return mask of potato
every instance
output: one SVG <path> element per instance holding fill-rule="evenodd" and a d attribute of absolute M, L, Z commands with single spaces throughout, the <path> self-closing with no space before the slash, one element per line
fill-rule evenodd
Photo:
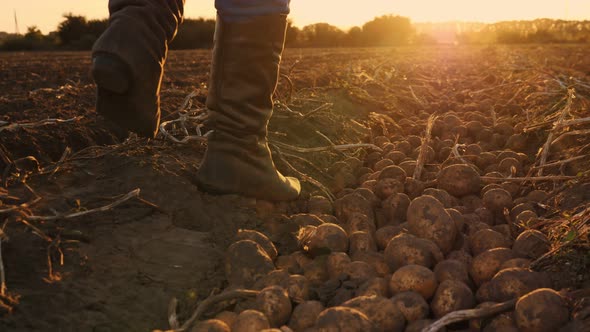
<path fill-rule="evenodd" d="M 467 251 L 463 250 L 455 250 L 448 254 L 446 257 L 447 260 L 457 260 L 469 267 L 471 265 L 473 258 Z"/>
<path fill-rule="evenodd" d="M 315 286 L 322 284 L 329 279 L 329 276 L 327 268 L 327 256 L 320 256 L 316 258 L 310 263 L 305 265 L 303 269 L 305 278 L 309 281 L 310 285 Z"/>
<path fill-rule="evenodd" d="M 469 277 L 468 265 L 460 261 L 451 259 L 447 259 L 438 263 L 435 267 L 433 271 L 435 274 L 438 282 L 440 283 L 446 280 L 457 280 L 462 282 L 467 285 L 471 285 L 471 281 Z"/>
<path fill-rule="evenodd" d="M 311 196 L 308 202 L 308 210 L 310 214 L 318 215 L 327 214 L 333 214 L 333 207 L 331 202 L 326 197 L 320 196 Z"/>
<path fill-rule="evenodd" d="M 243 240 L 250 240 L 255 242 L 261 246 L 265 251 L 270 258 L 274 261 L 278 255 L 277 249 L 269 238 L 265 235 L 259 232 L 252 230 L 248 230 L 240 229 L 236 237 L 236 241 Z"/>
<path fill-rule="evenodd" d="M 395 165 L 391 165 L 383 169 L 380 174 L 378 178 L 379 180 L 384 179 L 392 179 L 397 180 L 400 184 L 405 184 L 407 176 L 407 173 L 400 167 Z"/>
<path fill-rule="evenodd" d="M 472 166 L 461 164 L 457 164 L 448 166 L 442 169 L 437 178 L 437 183 L 438 189 L 441 189 L 456 197 L 462 197 L 471 194 L 476 194 L 480 191 L 482 184 L 481 178 L 477 171 Z"/>
<path fill-rule="evenodd" d="M 433 188 L 429 188 L 425 190 L 424 189 L 423 195 L 427 195 L 435 197 L 437 200 L 443 204 L 445 208 L 449 208 L 457 204 L 456 199 L 455 199 L 445 191 L 443 190 Z"/>
<path fill-rule="evenodd" d="M 356 309 L 338 306 L 324 310 L 318 317 L 316 321 L 315 328 L 322 332 L 337 332 L 342 331 L 359 332 L 363 332 L 367 331 L 372 332 L 378 331 L 377 327 L 370 321 L 366 315 Z"/>
<path fill-rule="evenodd" d="M 412 322 L 418 320 L 428 317 L 430 309 L 428 304 L 421 294 L 413 291 L 404 291 L 406 292 L 401 292 L 392 297 L 391 300 L 397 307 L 403 315 L 408 322 Z"/>
<path fill-rule="evenodd" d="M 297 303 L 301 303 L 310 299 L 310 286 L 308 281 L 306 277 L 302 275 L 294 275 L 289 276 L 287 280 L 287 292 L 292 302 Z"/>
<path fill-rule="evenodd" d="M 387 159 L 383 159 L 375 163 L 374 168 L 375 171 L 380 171 L 389 166 L 394 165 L 394 162 L 391 160 Z"/>
<path fill-rule="evenodd" d="M 422 295 L 426 299 L 430 299 L 433 295 L 438 285 L 435 274 L 427 268 L 419 265 L 407 265 L 395 271 L 390 280 L 390 289 L 393 295 L 401 292 L 408 291 L 415 291 Z"/>
<path fill-rule="evenodd" d="M 507 239 L 511 240 L 512 236 L 512 232 L 511 227 L 509 224 L 500 224 L 493 226 L 491 229 L 501 234 Z"/>
<path fill-rule="evenodd" d="M 391 160 L 397 165 L 407 158 L 407 157 L 403 152 L 399 151 L 392 151 L 388 153 L 384 156 L 384 157 Z M 386 170 L 387 168 L 382 170 L 382 172 Z"/>
<path fill-rule="evenodd" d="M 309 237 L 303 237 L 302 239 L 303 249 L 314 257 L 320 255 L 328 254 L 331 252 L 347 252 L 349 243 L 347 235 L 343 228 L 334 224 L 322 224 L 314 229 L 310 229 Z M 312 225 L 307 227 L 313 227 Z"/>
<path fill-rule="evenodd" d="M 297 262 L 298 266 L 302 269 L 308 264 L 314 261 L 313 260 L 312 258 L 311 258 L 303 252 L 301 251 L 295 251 L 289 256 Z"/>
<path fill-rule="evenodd" d="M 370 221 L 366 215 L 358 213 L 353 213 L 347 222 L 344 226 L 345 230 L 349 236 L 356 232 L 367 232 L 372 235 L 374 235 L 376 228 L 374 223 Z"/>
<path fill-rule="evenodd" d="M 514 253 L 520 257 L 526 258 L 537 259 L 546 253 L 550 251 L 551 245 L 546 235 L 537 230 L 526 230 L 518 236 L 513 245 L 513 249 Z"/>
<path fill-rule="evenodd" d="M 370 222 L 374 220 L 373 210 L 372 207 L 372 203 L 360 194 L 358 193 L 352 193 L 338 199 L 334 203 L 334 209 L 336 217 L 342 222 L 346 222 L 353 213 L 359 213 L 364 214 L 369 218 Z"/>
<path fill-rule="evenodd" d="M 353 193 L 358 194 L 365 198 L 371 205 L 371 207 L 374 207 L 379 205 L 380 201 L 378 197 L 376 196 L 372 190 L 364 188 L 358 188 L 354 189 Z"/>
<path fill-rule="evenodd" d="M 396 331 L 403 332 L 405 325 L 405 318 L 401 312 L 395 304 L 387 298 L 378 296 L 360 296 L 343 303 L 341 307 L 347 307 L 356 309 L 365 314 L 369 320 L 375 324 L 379 330 L 386 331 Z"/>
<path fill-rule="evenodd" d="M 513 312 L 504 313 L 492 318 L 482 331 L 483 332 L 519 332 L 518 328 L 517 328 L 513 318 Z"/>
<path fill-rule="evenodd" d="M 547 274 L 519 268 L 513 268 L 500 271 L 490 281 L 483 284 L 476 293 L 476 297 L 479 302 L 491 301 L 496 302 L 504 302 L 524 295 L 536 289 L 543 288 L 551 288 L 551 281 Z"/>
<path fill-rule="evenodd" d="M 373 267 L 378 276 L 382 277 L 391 274 L 391 269 L 385 261 L 384 254 L 374 251 L 362 251 L 352 255 L 352 261 L 361 261 L 366 263 Z"/>
<path fill-rule="evenodd" d="M 515 220 L 517 216 L 521 213 L 525 211 L 533 211 L 534 213 L 534 206 L 529 202 L 525 202 L 527 203 L 521 203 L 513 207 L 510 212 L 510 216 L 512 220 Z"/>
<path fill-rule="evenodd" d="M 266 316 L 262 312 L 254 310 L 245 310 L 238 315 L 231 327 L 231 332 L 258 332 L 262 330 L 270 328 L 270 324 Z"/>
<path fill-rule="evenodd" d="M 383 201 L 381 205 L 388 225 L 397 225 L 405 221 L 406 221 L 408 208 L 411 202 L 410 198 L 404 193 L 399 193 L 390 196 Z"/>
<path fill-rule="evenodd" d="M 522 165 L 520 161 L 514 158 L 504 158 L 498 165 L 498 169 L 500 172 L 506 176 L 518 176 L 522 175 L 523 171 Z"/>
<path fill-rule="evenodd" d="M 483 196 L 483 202 L 485 207 L 497 215 L 502 215 L 505 208 L 510 209 L 512 208 L 512 197 L 510 193 L 503 189 L 497 188 L 488 190 Z"/>
<path fill-rule="evenodd" d="M 522 258 L 515 258 L 504 262 L 501 266 L 499 270 L 502 270 L 510 268 L 522 268 L 527 269 L 529 268 L 532 261 L 528 259 Z"/>
<path fill-rule="evenodd" d="M 440 318 L 451 312 L 466 309 L 472 309 L 475 305 L 475 298 L 470 288 L 462 282 L 457 280 L 446 280 L 440 283 L 431 302 L 431 308 L 436 318 Z"/>
<path fill-rule="evenodd" d="M 215 319 L 211 319 L 209 320 L 203 321 L 196 324 L 196 326 L 190 331 L 193 332 L 230 332 L 230 329 L 228 325 L 224 322 L 220 320 Z"/>
<path fill-rule="evenodd" d="M 401 225 L 393 226 L 389 225 L 378 229 L 375 234 L 375 238 L 377 246 L 380 250 L 384 250 L 391 239 L 400 234 L 405 230 Z"/>
<path fill-rule="evenodd" d="M 303 331 L 314 326 L 317 319 L 320 313 L 325 310 L 325 309 L 322 303 L 318 301 L 306 301 L 296 306 L 290 318 L 288 325 L 292 330 L 297 331 Z"/>
<path fill-rule="evenodd" d="M 404 184 L 394 179 L 390 178 L 386 178 L 378 180 L 373 189 L 374 193 L 379 199 L 383 200 L 390 196 L 398 193 L 402 193 L 404 190 Z"/>
<path fill-rule="evenodd" d="M 554 290 L 545 288 L 536 290 L 520 298 L 516 304 L 514 315 L 516 323 L 520 331 L 527 332 L 531 332 L 556 331 L 567 323 L 569 319 L 569 311 L 565 300 Z"/>
<path fill-rule="evenodd" d="M 495 219 L 494 215 L 492 211 L 485 207 L 480 207 L 482 208 L 477 208 L 474 212 L 478 217 L 481 222 L 485 223 L 490 226 L 493 226 L 495 223 Z"/>
<path fill-rule="evenodd" d="M 329 279 L 338 279 L 341 275 L 346 273 L 348 265 L 352 262 L 350 258 L 346 253 L 340 252 L 336 252 L 328 255 L 326 262 L 326 267 Z"/>
<path fill-rule="evenodd" d="M 386 136 L 378 136 L 374 138 L 374 144 L 380 147 L 387 143 L 391 143 L 390 139 Z"/>
<path fill-rule="evenodd" d="M 455 224 L 451 217 L 440 202 L 431 196 L 424 195 L 414 199 L 409 206 L 407 216 L 409 231 L 416 236 L 430 240 L 436 244 L 441 250 L 445 254 L 451 251 L 453 247 L 457 232 Z"/>
<path fill-rule="evenodd" d="M 261 290 L 267 287 L 272 286 L 278 286 L 285 287 L 288 285 L 289 273 L 284 270 L 274 270 L 258 280 L 252 288 L 256 290 Z"/>
<path fill-rule="evenodd" d="M 465 223 L 465 219 L 463 216 L 463 214 L 456 209 L 452 208 L 448 208 L 450 209 L 446 209 L 446 210 L 453 220 L 458 233 L 459 235 L 464 229 Z"/>
<path fill-rule="evenodd" d="M 316 227 L 321 225 L 324 223 L 320 217 L 312 214 L 295 214 L 297 215 L 292 215 L 290 218 L 292 223 L 294 223 L 298 226 L 301 227 L 312 226 L 316 226 Z"/>
<path fill-rule="evenodd" d="M 391 240 L 384 251 L 385 261 L 393 272 L 403 266 L 412 264 L 424 266 L 430 268 L 434 267 L 438 261 L 443 260 L 443 255 L 435 244 L 429 240 L 418 238 L 409 234 L 400 234 Z"/>
<path fill-rule="evenodd" d="M 377 277 L 377 273 L 374 267 L 367 263 L 362 261 L 354 261 L 347 266 L 346 272 L 349 276 L 351 281 L 360 284 L 376 277 Z"/>
<path fill-rule="evenodd" d="M 416 180 L 412 178 L 407 178 L 406 180 L 404 192 L 408 195 L 408 197 L 412 199 L 422 195 L 422 193 L 426 187 L 425 183 L 419 180 Z"/>
<path fill-rule="evenodd" d="M 215 316 L 215 319 L 224 322 L 228 327 L 232 326 L 238 315 L 234 312 L 228 311 L 222 311 Z"/>
<path fill-rule="evenodd" d="M 241 240 L 232 244 L 227 250 L 225 258 L 225 269 L 226 277 L 230 285 L 235 286 L 240 286 L 250 288 L 256 281 L 264 276 L 275 268 L 271 259 L 263 248 L 255 242 L 250 240 Z"/>
<path fill-rule="evenodd" d="M 388 279 L 380 277 L 379 277 L 368 280 L 360 285 L 356 290 L 354 295 L 357 297 L 360 296 L 368 296 L 373 295 L 385 297 L 389 297 L 390 293 L 388 283 Z"/>
<path fill-rule="evenodd" d="M 498 248 L 510 248 L 512 244 L 509 238 L 500 233 L 490 229 L 483 229 L 478 231 L 472 236 L 471 236 L 469 241 L 472 254 L 476 256 L 488 250 Z"/>
<path fill-rule="evenodd" d="M 266 316 L 271 326 L 279 327 L 286 323 L 291 315 L 292 307 L 287 291 L 283 288 L 279 286 L 271 286 L 260 291 L 256 298 L 256 308 Z"/>
<path fill-rule="evenodd" d="M 507 248 L 496 248 L 494 249 L 490 249 L 480 254 L 474 258 L 470 267 L 469 272 L 470 276 L 477 286 L 479 286 L 493 278 L 495 274 L 499 271 L 503 263 L 516 257 L 515 256 L 512 250 Z"/>
<path fill-rule="evenodd" d="M 549 196 L 547 192 L 540 190 L 534 190 L 529 193 L 528 193 L 526 197 L 530 202 L 541 203 L 545 202 Z"/>
<path fill-rule="evenodd" d="M 536 213 L 532 211 L 527 210 L 525 211 L 524 211 L 519 214 L 518 215 L 514 221 L 516 224 L 523 225 L 528 225 L 534 221 L 538 219 L 538 217 Z"/>
<path fill-rule="evenodd" d="M 279 255 L 276 260 L 275 263 L 277 269 L 286 271 L 289 273 L 295 274 L 302 273 L 302 270 L 298 263 L 293 256 L 287 256 Z"/>

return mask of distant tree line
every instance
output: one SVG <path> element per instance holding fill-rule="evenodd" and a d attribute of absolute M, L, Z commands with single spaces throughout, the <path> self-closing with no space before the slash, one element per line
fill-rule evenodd
<path fill-rule="evenodd" d="M 395 46 L 409 44 L 432 44 L 437 42 L 429 33 L 417 33 L 409 18 L 392 15 L 384 15 L 376 18 L 359 27 L 354 27 L 346 31 L 326 23 L 317 23 L 300 28 L 295 26 L 290 22 L 287 29 L 287 47 L 368 47 Z M 513 21 L 479 25 L 475 28 L 457 34 L 456 38 L 459 43 L 469 44 L 476 43 L 527 43 L 590 42 L 590 21 L 567 21 L 544 19 L 530 21 Z M 35 26 L 29 27 L 24 35 L 0 33 L 0 51 L 39 50 L 89 50 L 108 25 L 108 20 L 88 20 L 84 16 L 65 14 L 56 31 L 45 35 Z M 176 37 L 169 47 L 172 49 L 212 48 L 215 25 L 214 19 L 187 19 L 180 27 Z"/>
<path fill-rule="evenodd" d="M 456 36 L 459 43 L 467 44 L 486 43 L 515 44 L 538 43 L 586 43 L 590 42 L 590 21 L 571 21 L 547 19 L 538 19 L 530 21 L 511 21 L 485 25 L 480 29 L 461 33 Z"/>

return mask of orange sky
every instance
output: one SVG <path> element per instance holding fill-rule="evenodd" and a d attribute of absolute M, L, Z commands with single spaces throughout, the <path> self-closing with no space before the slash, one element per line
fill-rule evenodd
<path fill-rule="evenodd" d="M 406 1 L 382 0 L 292 0 L 292 12 L 291 19 L 299 26 L 320 22 L 326 22 L 344 28 L 362 24 L 376 16 L 392 13 L 410 17 L 415 22 L 436 22 L 453 20 L 490 22 L 507 20 L 543 18 L 555 18 L 585 20 L 590 20 L 590 0 L 416 0 Z M 69 12 L 84 15 L 90 18 L 102 18 L 107 16 L 106 0 L 0 0 L 0 31 L 14 32 L 15 28 L 13 10 L 17 12 L 21 32 L 25 31 L 27 26 L 36 25 L 44 32 L 54 30 L 63 13 Z M 214 17 L 213 0 L 186 0 L 186 17 Z"/>

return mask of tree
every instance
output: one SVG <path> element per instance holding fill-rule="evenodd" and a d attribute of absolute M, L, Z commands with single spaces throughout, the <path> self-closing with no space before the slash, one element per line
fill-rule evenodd
<path fill-rule="evenodd" d="M 371 21 L 364 24 L 362 29 L 364 41 L 366 46 L 393 46 L 407 44 L 414 32 L 411 22 L 409 18 L 398 16 L 386 15 L 384 16 L 378 17 Z"/>
<path fill-rule="evenodd" d="M 345 36 L 344 32 L 336 27 L 325 23 L 316 23 L 318 24 L 309 25 L 303 28 L 301 32 L 302 36 L 302 40 L 305 47 L 333 47 L 342 46 L 342 42 Z"/>
<path fill-rule="evenodd" d="M 82 36 L 86 34 L 87 30 L 87 19 L 83 16 L 78 16 L 68 13 L 63 16 L 65 20 L 60 23 L 57 30 L 60 41 L 60 45 L 65 46 L 69 46 L 82 39 Z"/>

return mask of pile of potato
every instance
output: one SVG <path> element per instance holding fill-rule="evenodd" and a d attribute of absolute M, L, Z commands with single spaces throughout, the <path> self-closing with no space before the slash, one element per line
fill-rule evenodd
<path fill-rule="evenodd" d="M 400 121 L 403 132 L 391 137 L 379 136 L 373 140 L 383 151 L 367 153 L 364 159 L 351 158 L 335 164 L 329 169 L 337 199 L 333 204 L 326 197 L 312 196 L 299 214 L 281 218 L 270 218 L 264 234 L 254 231 L 241 231 L 227 252 L 225 266 L 229 287 L 259 290 L 257 298 L 240 302 L 230 311 L 225 311 L 195 327 L 193 331 L 395 331 L 420 331 L 437 319 L 457 310 L 484 307 L 518 298 L 515 310 L 497 316 L 460 323 L 447 327 L 453 331 L 556 331 L 570 323 L 570 312 L 565 299 L 552 288 L 552 282 L 547 274 L 529 269 L 531 262 L 550 251 L 550 242 L 542 232 L 514 227 L 536 219 L 542 213 L 537 204 L 547 198 L 547 192 L 521 187 L 518 182 L 498 181 L 489 184 L 481 178 L 506 178 L 525 175 L 532 162 L 531 157 L 523 153 L 531 142 L 514 124 L 507 122 L 492 124 L 492 120 L 476 110 L 458 115 L 451 111 L 434 123 L 431 140 L 425 148 L 426 163 L 420 179 L 412 178 L 423 141 L 420 136 L 425 128 L 424 114 Z M 285 232 L 297 239 L 298 251 L 281 250 L 288 247 Z M 457 135 L 461 144 L 458 155 L 453 152 Z"/>

